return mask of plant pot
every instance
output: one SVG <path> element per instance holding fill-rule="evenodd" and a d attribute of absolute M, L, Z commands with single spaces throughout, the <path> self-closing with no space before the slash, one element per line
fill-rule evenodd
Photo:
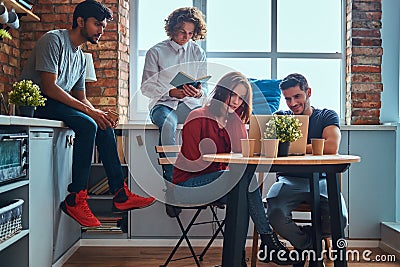
<path fill-rule="evenodd" d="M 289 152 L 290 142 L 288 141 L 284 142 L 279 142 L 278 149 L 278 155 L 276 156 L 280 157 L 284 157 L 288 156 Z"/>
<path fill-rule="evenodd" d="M 18 116 L 27 117 L 33 117 L 35 108 L 34 106 L 16 106 L 15 114 Z"/>

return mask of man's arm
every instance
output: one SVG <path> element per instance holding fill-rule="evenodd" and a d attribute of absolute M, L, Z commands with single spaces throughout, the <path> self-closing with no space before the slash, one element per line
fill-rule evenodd
<path fill-rule="evenodd" d="M 339 146 L 341 138 L 341 133 L 339 128 L 335 125 L 330 125 L 326 127 L 325 127 L 323 131 L 322 136 L 325 140 L 324 147 L 324 154 L 337 154 L 339 149 Z"/>
<path fill-rule="evenodd" d="M 56 84 L 57 75 L 53 73 L 47 72 L 41 72 L 42 90 L 43 94 L 53 99 L 71 107 L 80 111 L 86 114 L 94 119 L 100 128 L 104 130 L 107 127 L 112 127 L 112 124 L 110 120 L 107 116 L 105 112 L 94 108 L 91 104 L 87 99 L 84 91 L 78 91 L 73 90 L 71 91 L 72 95 L 71 95 L 66 92 Z"/>
<path fill-rule="evenodd" d="M 340 130 L 337 126 L 333 125 L 328 125 L 330 126 L 325 127 L 323 131 L 322 136 L 321 138 L 325 139 L 324 145 L 324 149 L 323 153 L 326 154 L 337 154 L 338 152 L 340 142 L 341 138 L 341 134 Z M 311 144 L 307 144 L 306 151 L 307 155 L 312 153 L 312 146 Z"/>

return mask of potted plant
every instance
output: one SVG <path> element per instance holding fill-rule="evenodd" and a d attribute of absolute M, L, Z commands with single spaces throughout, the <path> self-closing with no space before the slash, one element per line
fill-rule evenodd
<path fill-rule="evenodd" d="M 290 142 L 293 142 L 297 140 L 302 137 L 302 133 L 300 127 L 302 125 L 300 121 L 292 115 L 278 115 L 274 114 L 272 118 L 266 123 L 266 128 L 264 132 L 264 139 L 279 139 L 278 156 L 287 156 L 289 151 Z"/>
<path fill-rule="evenodd" d="M 40 92 L 39 86 L 35 84 L 30 80 L 22 80 L 13 84 L 13 90 L 9 92 L 8 96 L 10 96 L 8 100 L 10 104 L 16 105 L 16 115 L 24 116 L 29 117 L 33 117 L 33 113 L 37 106 L 44 106 L 46 98 L 43 97 Z"/>

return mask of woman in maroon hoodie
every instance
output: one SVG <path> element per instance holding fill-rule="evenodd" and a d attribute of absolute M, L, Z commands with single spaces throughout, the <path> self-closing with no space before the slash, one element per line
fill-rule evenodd
<path fill-rule="evenodd" d="M 175 164 L 173 176 L 173 183 L 179 186 L 174 190 L 175 194 L 183 193 L 184 197 L 176 195 L 175 198 L 192 199 L 192 205 L 204 204 L 219 199 L 223 201 L 223 196 L 228 192 L 224 190 L 229 181 L 224 179 L 223 173 L 228 171 L 228 165 L 224 163 L 207 162 L 201 159 L 203 154 L 241 152 L 241 146 L 240 139 L 247 138 L 245 124 L 249 119 L 252 107 L 252 90 L 247 78 L 239 72 L 229 72 L 221 78 L 214 89 L 211 100 L 206 106 L 192 111 L 187 118 L 182 131 L 182 147 Z M 294 264 L 289 259 L 289 251 L 279 241 L 276 235 L 272 230 L 266 217 L 259 188 L 251 192 L 247 191 L 247 198 L 249 209 L 249 213 L 261 237 L 263 251 L 267 247 L 269 252 L 274 249 L 275 253 L 265 254 L 271 257 L 263 257 L 265 262 L 273 261 L 278 264 Z M 258 181 L 253 177 L 247 177 L 249 184 Z M 243 248 L 244 248 L 246 236 L 243 236 Z M 241 266 L 246 266 L 245 260 Z M 276 254 L 281 251 L 278 258 Z"/>

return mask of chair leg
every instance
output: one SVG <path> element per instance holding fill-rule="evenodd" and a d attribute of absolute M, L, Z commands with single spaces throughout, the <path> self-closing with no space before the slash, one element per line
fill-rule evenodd
<path fill-rule="evenodd" d="M 224 220 L 220 223 L 216 214 L 212 207 L 210 205 L 210 208 L 213 214 L 214 220 L 217 222 L 218 226 L 217 230 L 215 232 L 200 255 L 199 258 L 200 261 L 203 261 L 203 259 L 206 253 L 212 244 L 213 242 L 220 232 L 223 234 L 223 228 L 225 224 L 225 220 Z"/>
<path fill-rule="evenodd" d="M 254 224 L 253 235 L 253 239 L 251 255 L 251 267 L 256 267 L 257 262 L 258 258 L 257 256 L 258 252 L 258 233 L 255 225 Z M 264 174 L 265 173 L 261 172 L 258 175 L 258 182 L 260 185 L 260 193 L 262 194 Z"/>
<path fill-rule="evenodd" d="M 185 239 L 191 252 L 193 258 L 197 266 L 200 267 L 200 263 L 196 255 L 189 239 L 187 236 L 187 234 L 192 226 L 199 215 L 201 211 L 201 209 L 199 208 L 186 228 L 183 225 L 179 215 L 176 218 L 178 222 L 180 228 L 182 232 L 182 235 L 167 259 L 163 265 L 160 266 L 166 267 L 172 260 L 172 259 L 180 245 L 183 241 Z"/>
<path fill-rule="evenodd" d="M 253 234 L 253 239 L 251 255 L 251 267 L 256 267 L 257 262 L 258 246 L 258 233 L 256 228 L 254 225 Z"/>
<path fill-rule="evenodd" d="M 220 228 L 221 233 L 224 237 L 224 231 L 220 221 L 214 209 L 212 208 L 214 207 L 209 206 L 210 209 L 212 213 L 213 217 L 213 219 L 214 219 L 218 226 L 218 228 Z M 224 219 L 223 222 L 225 221 Z"/>
<path fill-rule="evenodd" d="M 329 258 L 331 247 L 330 241 L 331 241 L 330 237 L 325 237 L 324 240 L 326 253 L 326 257 Z"/>

